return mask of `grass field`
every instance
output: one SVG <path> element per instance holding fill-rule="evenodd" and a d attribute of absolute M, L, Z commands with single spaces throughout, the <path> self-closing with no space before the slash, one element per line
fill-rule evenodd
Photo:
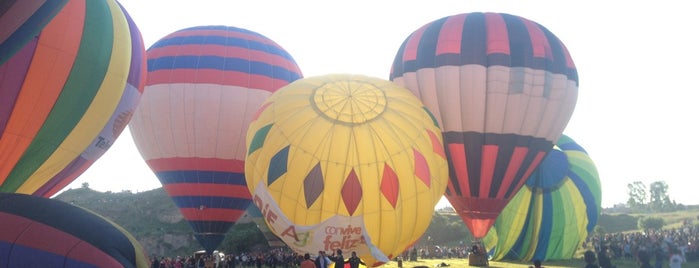
<path fill-rule="evenodd" d="M 422 260 L 419 260 L 415 262 L 405 261 L 401 264 L 403 268 L 410 268 L 422 266 L 432 267 L 436 267 L 443 262 L 449 265 L 450 268 L 469 267 L 476 267 L 474 266 L 469 266 L 468 259 L 426 259 Z M 569 260 L 546 261 L 542 265 L 547 268 L 581 268 L 585 266 L 584 260 L 579 259 L 573 259 Z M 491 268 L 526 268 L 532 265 L 531 263 L 515 262 L 516 261 L 508 262 L 502 262 L 490 261 L 489 266 Z M 638 267 L 637 262 L 629 260 L 625 261 L 619 260 L 614 260 L 613 263 L 618 268 L 633 268 Z M 384 268 L 395 268 L 399 267 L 397 262 L 391 262 L 380 267 Z M 682 267 L 699 267 L 699 262 L 684 263 Z M 668 267 L 668 263 L 666 261 L 663 267 Z"/>

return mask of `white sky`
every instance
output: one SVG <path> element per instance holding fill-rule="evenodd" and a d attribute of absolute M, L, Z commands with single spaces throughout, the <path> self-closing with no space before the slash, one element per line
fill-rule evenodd
<path fill-rule="evenodd" d="M 252 1 L 212 0 L 120 0 L 140 29 L 147 48 L 165 35 L 184 28 L 206 25 L 227 25 L 255 31 L 277 42 L 293 56 L 306 77 L 335 73 L 354 73 L 387 79 L 394 56 L 403 40 L 420 26 L 445 16 L 471 12 L 502 12 L 524 17 L 542 24 L 560 38 L 568 48 L 577 67 L 580 83 L 576 109 L 564 133 L 585 148 L 597 166 L 603 186 L 603 208 L 625 202 L 628 197 L 626 185 L 634 181 L 641 181 L 648 185 L 656 180 L 668 182 L 670 198 L 685 204 L 699 204 L 696 192 L 698 137 L 699 94 L 696 81 L 699 59 L 699 39 L 695 31 L 699 20 L 692 1 L 511 1 L 440 0 L 424 1 L 363 0 L 355 1 L 256 0 Z M 125 130 L 107 153 L 67 188 L 78 188 L 86 181 L 93 190 L 118 192 L 128 190 L 135 192 L 153 189 L 161 186 L 136 149 L 129 132 Z"/>

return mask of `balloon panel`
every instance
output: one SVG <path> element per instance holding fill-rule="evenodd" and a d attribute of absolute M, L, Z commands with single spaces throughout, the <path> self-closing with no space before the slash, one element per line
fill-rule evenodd
<path fill-rule="evenodd" d="M 434 208 L 445 190 L 448 170 L 438 126 L 426 109 L 410 92 L 388 81 L 359 75 L 334 74 L 299 80 L 279 90 L 263 104 L 258 116 L 251 124 L 247 134 L 248 153 L 245 170 L 247 183 L 254 200 L 271 230 L 289 246 L 301 253 L 315 253 L 322 249 L 329 252 L 341 249 L 346 252 L 355 251 L 367 264 L 378 265 L 399 254 L 421 236 L 429 224 Z"/>
<path fill-rule="evenodd" d="M 250 194 L 246 187 L 244 175 L 245 135 L 248 125 L 258 107 L 278 88 L 300 78 L 302 74 L 292 57 L 275 42 L 258 33 L 240 28 L 224 26 L 198 26 L 177 31 L 162 38 L 147 50 L 148 76 L 142 100 L 130 124 L 132 136 L 141 155 L 154 172 L 185 218 L 193 228 L 197 239 L 207 251 L 211 252 L 220 244 L 226 233 L 251 203 Z"/>
<path fill-rule="evenodd" d="M 0 71 L 5 74 L 0 82 L 3 106 L 0 111 L 0 129 L 2 136 L 0 143 L 0 192 L 15 192 L 47 196 L 59 190 L 80 174 L 109 147 L 107 143 L 116 138 L 125 125 L 128 116 L 119 118 L 115 113 L 123 113 L 126 106 L 134 106 L 140 93 L 132 93 L 143 73 L 137 69 L 144 67 L 143 50 L 140 36 L 133 24 L 129 28 L 129 19 L 115 0 L 102 1 L 70 1 L 44 28 L 41 33 L 12 58 L 0 67 Z M 81 161 L 85 154 L 91 154 L 88 161 Z M 107 128 L 110 136 L 101 136 Z M 95 147 L 99 147 L 98 153 L 90 153 Z"/>
<path fill-rule="evenodd" d="M 599 177 L 596 168 L 584 149 L 564 134 L 543 162 L 526 182 L 526 186 L 521 189 L 503 211 L 485 239 L 488 248 L 493 248 L 493 259 L 513 258 L 528 261 L 535 259 L 545 260 L 558 259 L 568 259 L 574 256 L 576 250 L 592 231 L 597 222 L 601 209 L 601 193 Z"/>
<path fill-rule="evenodd" d="M 61 171 L 34 193 L 36 195 L 40 195 L 46 197 L 52 196 L 72 182 L 85 171 L 107 151 L 120 135 L 126 127 L 130 120 L 139 102 L 145 85 L 146 69 L 145 47 L 139 30 L 125 9 L 121 5 L 120 7 L 127 20 L 131 39 L 131 50 L 132 56 L 128 74 L 124 91 L 114 112 L 105 126 L 86 149 L 76 158 L 72 161 Z"/>
<path fill-rule="evenodd" d="M 3 230 L 0 234 L 0 256 L 5 267 L 148 267 L 148 258 L 137 240 L 122 228 L 106 219 L 90 211 L 56 200 L 30 195 L 7 193 L 0 193 L 0 219 L 3 223 Z"/>
<path fill-rule="evenodd" d="M 5 0 L 0 7 L 0 65 L 5 63 L 8 60 L 38 34 L 49 21 L 64 7 L 68 0 L 54 0 L 50 1 L 40 0 Z"/>
<path fill-rule="evenodd" d="M 412 91 L 434 114 L 441 126 L 450 167 L 450 180 L 446 192 L 446 197 L 464 220 L 475 237 L 482 238 L 501 211 L 544 157 L 563 130 L 573 112 L 577 96 L 578 76 L 573 62 L 563 43 L 552 33 L 537 23 L 517 16 L 499 13 L 467 13 L 445 17 L 428 23 L 408 36 L 398 51 L 391 69 L 390 79 Z"/>

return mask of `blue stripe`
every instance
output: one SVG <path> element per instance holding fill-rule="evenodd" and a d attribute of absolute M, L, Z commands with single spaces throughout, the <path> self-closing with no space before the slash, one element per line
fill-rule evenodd
<path fill-rule="evenodd" d="M 157 42 L 150 47 L 149 50 L 156 48 L 161 48 L 169 46 L 194 45 L 216 45 L 232 47 L 237 47 L 259 51 L 280 56 L 290 61 L 294 61 L 288 52 L 274 45 L 264 43 L 242 38 L 221 36 L 209 35 L 193 35 L 191 36 L 181 36 L 163 39 Z M 261 37 L 266 39 L 265 37 L 261 36 Z"/>
<path fill-rule="evenodd" d="M 199 208 L 203 206 L 207 208 L 228 209 L 245 211 L 251 203 L 251 199 L 230 197 L 212 196 L 193 195 L 191 196 L 178 196 L 172 197 L 173 202 L 174 201 L 178 208 Z"/>
<path fill-rule="evenodd" d="M 0 64 L 2 64 L 12 57 L 15 53 L 25 46 L 28 42 L 37 36 L 42 30 L 66 4 L 68 0 L 54 0 L 52 1 L 47 1 L 19 27 L 3 42 L 0 43 Z"/>
<path fill-rule="evenodd" d="M 179 69 L 212 69 L 224 71 L 235 71 L 265 76 L 292 82 L 300 78 L 300 75 L 283 67 L 261 62 L 254 61 L 238 58 L 231 58 L 216 56 L 167 56 L 147 60 L 148 72 L 160 70 Z"/>
<path fill-rule="evenodd" d="M 215 171 L 194 171 L 189 170 L 185 171 L 169 171 L 157 172 L 156 174 L 162 185 L 178 183 L 207 183 L 222 184 L 246 186 L 245 176 L 244 173 L 223 172 Z"/>

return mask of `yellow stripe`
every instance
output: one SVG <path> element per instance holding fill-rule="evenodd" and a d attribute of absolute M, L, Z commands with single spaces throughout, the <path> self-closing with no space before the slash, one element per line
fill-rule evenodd
<path fill-rule="evenodd" d="M 54 153 L 29 178 L 51 178 L 61 171 L 84 151 L 101 131 L 107 123 L 118 104 L 124 91 L 129 71 L 132 52 L 129 28 L 124 14 L 114 0 L 107 0 L 113 20 L 114 34 L 114 39 L 110 63 L 107 72 L 98 92 L 90 106 L 79 122 Z M 40 180 L 30 179 L 16 191 L 20 193 L 32 193 L 44 184 L 46 179 Z"/>

